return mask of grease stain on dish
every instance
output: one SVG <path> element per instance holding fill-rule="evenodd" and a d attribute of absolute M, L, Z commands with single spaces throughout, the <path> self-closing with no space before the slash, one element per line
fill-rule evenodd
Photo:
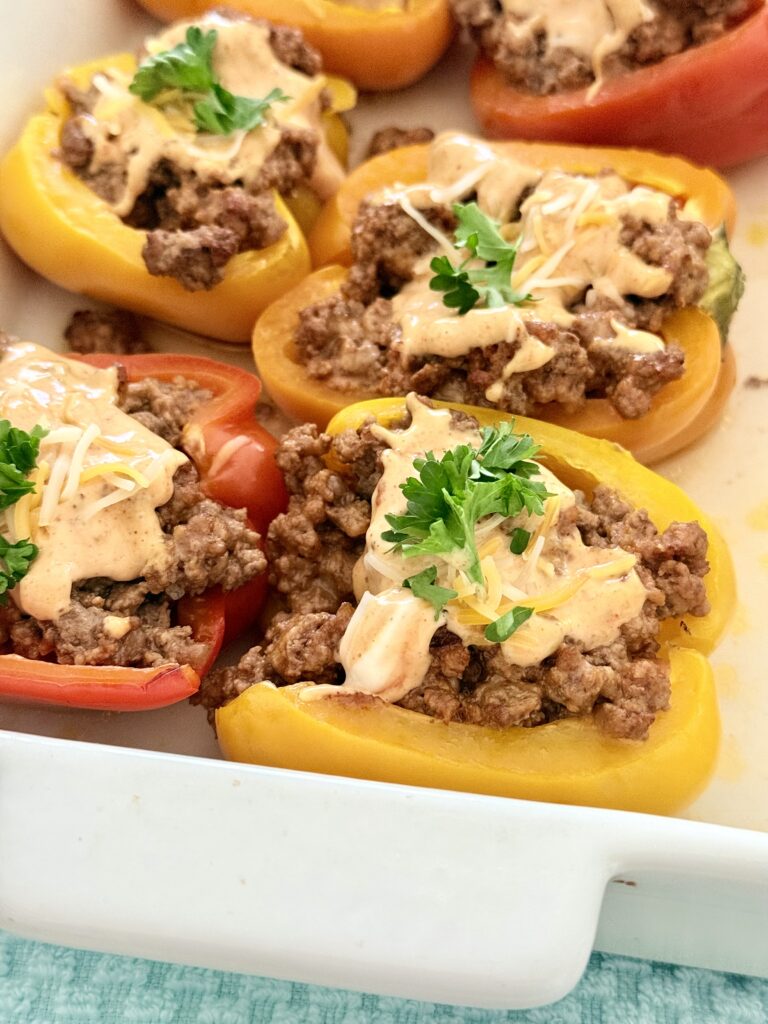
<path fill-rule="evenodd" d="M 748 512 L 747 517 L 747 523 L 752 529 L 762 531 L 768 531 L 768 500 L 758 505 Z"/>
<path fill-rule="evenodd" d="M 730 698 L 737 697 L 741 688 L 741 683 L 736 668 L 732 665 L 725 663 L 721 663 L 714 666 L 714 670 L 717 692 L 720 698 Z"/>
<path fill-rule="evenodd" d="M 747 226 L 746 237 L 749 244 L 757 247 L 761 247 L 768 244 L 768 221 L 764 222 L 756 221 Z"/>
<path fill-rule="evenodd" d="M 741 602 L 739 602 L 734 613 L 730 628 L 731 634 L 735 636 L 742 636 L 749 632 L 752 628 L 752 624 L 748 607 Z"/>
<path fill-rule="evenodd" d="M 728 782 L 738 782 L 743 776 L 746 770 L 746 763 L 737 740 L 733 734 L 728 734 L 723 737 L 716 773 L 716 778 Z"/>

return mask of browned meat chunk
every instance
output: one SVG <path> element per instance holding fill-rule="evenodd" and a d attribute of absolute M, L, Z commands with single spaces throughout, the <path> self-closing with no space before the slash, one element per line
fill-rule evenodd
<path fill-rule="evenodd" d="M 353 227 L 351 243 L 354 268 L 344 288 L 344 296 L 368 304 L 380 293 L 387 297 L 412 278 L 415 261 L 434 247 L 434 239 L 395 203 L 362 202 Z M 451 232 L 455 226 L 455 218 L 449 207 L 437 206 L 420 211 L 430 223 L 443 232 Z"/>
<path fill-rule="evenodd" d="M 434 138 L 434 132 L 430 129 L 425 127 L 406 129 L 391 126 L 375 132 L 370 139 L 367 150 L 367 157 L 372 157 L 383 154 L 400 147 L 428 143 Z"/>
<path fill-rule="evenodd" d="M 339 644 L 353 612 L 353 606 L 345 602 L 334 615 L 326 612 L 295 615 L 274 621 L 267 635 L 266 655 L 277 675 L 288 683 L 303 681 L 313 681 L 317 683 L 332 683 L 337 681 L 339 674 L 337 656 Z"/>
<path fill-rule="evenodd" d="M 280 61 L 290 67 L 307 75 L 312 76 L 318 75 L 322 70 L 322 58 L 319 52 L 306 42 L 301 31 L 295 28 L 282 25 L 270 25 L 270 44 L 275 54 Z"/>
<path fill-rule="evenodd" d="M 183 429 L 200 405 L 211 399 L 212 393 L 181 377 L 177 377 L 170 381 L 164 381 L 148 378 L 125 384 L 121 396 L 120 407 L 127 413 L 133 416 L 148 429 L 162 437 L 174 447 L 181 447 Z"/>
<path fill-rule="evenodd" d="M 150 351 L 150 347 L 143 337 L 138 319 L 131 313 L 121 310 L 104 311 L 85 309 L 74 312 L 64 332 L 65 339 L 71 350 L 81 354 L 102 353 L 119 355 L 124 354 L 128 355 Z"/>
<path fill-rule="evenodd" d="M 141 253 L 150 275 L 173 277 L 188 291 L 211 290 L 223 277 L 223 270 L 230 258 L 238 252 L 239 246 L 237 235 L 229 229 L 205 226 L 189 231 L 169 231 L 158 229 L 149 232 Z"/>
<path fill-rule="evenodd" d="M 164 593 L 175 600 L 186 594 L 198 594 L 213 586 L 220 586 L 225 590 L 236 589 L 265 570 L 266 560 L 259 546 L 260 536 L 248 526 L 245 510 L 226 507 L 206 497 L 200 487 L 197 472 L 190 463 L 178 469 L 174 496 L 168 504 L 157 510 L 161 523 L 169 538 L 169 564 L 147 571 L 146 581 L 151 593 Z"/>

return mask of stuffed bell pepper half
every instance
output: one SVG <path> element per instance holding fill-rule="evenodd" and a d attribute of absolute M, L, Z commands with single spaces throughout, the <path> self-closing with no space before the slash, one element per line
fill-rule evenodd
<path fill-rule="evenodd" d="M 274 459 L 275 440 L 253 418 L 261 382 L 244 371 L 202 358 L 166 355 L 64 357 L 38 345 L 3 336 L 0 363 L 0 699 L 110 710 L 139 710 L 167 705 L 192 695 L 223 644 L 256 618 L 267 595 L 263 537 L 272 518 L 286 507 L 285 485 Z"/>
<path fill-rule="evenodd" d="M 352 405 L 337 416 L 324 434 L 308 424 L 292 430 L 276 453 L 291 493 L 288 511 L 274 520 L 267 536 L 272 579 L 284 605 L 274 614 L 263 642 L 245 655 L 239 666 L 216 671 L 206 678 L 198 697 L 213 713 L 224 755 L 239 761 L 473 792 L 664 813 L 678 809 L 701 790 L 713 768 L 719 733 L 716 699 L 707 657 L 725 628 L 735 595 L 728 550 L 712 525 L 679 489 L 640 465 L 618 447 L 548 424 L 485 410 L 436 404 L 412 395 Z"/>
<path fill-rule="evenodd" d="M 254 17 L 277 18 L 282 23 L 299 29 L 310 44 L 318 49 L 329 72 L 342 76 L 364 90 L 394 90 L 410 85 L 426 74 L 442 55 L 452 38 L 455 27 L 448 0 L 302 0 L 285 0 L 277 15 L 269 0 L 230 0 L 227 9 L 241 11 Z M 200 16 L 211 6 L 210 0 L 139 0 L 151 14 L 167 21 Z"/>
<path fill-rule="evenodd" d="M 230 14 L 210 13 L 196 22 L 179 22 L 145 41 L 139 55 L 120 54 L 67 70 L 46 93 L 47 111 L 32 117 L 0 167 L 0 230 L 22 259 L 38 272 L 64 287 L 199 333 L 231 341 L 247 341 L 258 312 L 306 275 L 311 265 L 303 232 L 343 181 L 347 134 L 337 112 L 354 104 L 354 90 L 346 83 L 324 76 L 319 55 L 296 30 Z"/>
<path fill-rule="evenodd" d="M 485 133 L 494 138 L 523 138 L 644 147 L 682 155 L 703 164 L 726 168 L 768 151 L 768 6 L 764 0 L 528 0 L 452 0 L 456 18 L 477 40 L 481 53 L 472 71 L 470 89 L 475 112 Z"/>
<path fill-rule="evenodd" d="M 677 159 L 636 151 L 522 143 L 490 143 L 459 133 L 443 133 L 429 145 L 405 147 L 374 158 L 355 170 L 318 218 L 311 240 L 316 263 L 332 262 L 278 300 L 258 319 L 253 338 L 254 353 L 265 387 L 290 416 L 324 425 L 344 405 L 378 395 L 403 395 L 413 390 L 434 398 L 534 416 L 622 444 L 647 463 L 684 447 L 714 423 L 735 377 L 729 348 L 722 345 L 743 287 L 741 271 L 729 252 L 727 238 L 735 217 L 732 193 L 719 176 Z"/>

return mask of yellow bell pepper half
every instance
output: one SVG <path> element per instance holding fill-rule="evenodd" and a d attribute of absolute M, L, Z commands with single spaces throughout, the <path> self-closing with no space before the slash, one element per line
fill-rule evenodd
<path fill-rule="evenodd" d="M 74 174 L 56 155 L 63 124 L 69 113 L 69 104 L 60 89 L 53 85 L 46 93 L 47 110 L 30 118 L 18 141 L 0 164 L 0 231 L 21 259 L 41 275 L 69 290 L 170 323 L 175 326 L 219 339 L 237 342 L 247 341 L 259 312 L 302 279 L 311 267 L 302 227 L 308 230 L 320 206 L 305 189 L 287 203 L 275 195 L 277 211 L 288 225 L 285 234 L 272 246 L 235 255 L 227 264 L 223 280 L 209 291 L 189 292 L 171 278 L 149 275 L 141 255 L 145 234 L 124 224 L 101 198 Z M 121 53 L 66 71 L 66 77 L 84 88 L 95 74 L 112 66 L 128 72 L 135 67 L 135 57 Z M 346 160 L 346 132 L 338 115 L 326 114 L 326 136 L 339 157 Z M 331 82 L 331 92 L 340 110 L 353 103 L 354 91 L 345 83 Z"/>
<path fill-rule="evenodd" d="M 712 673 L 705 655 L 715 648 L 735 604 L 735 582 L 728 548 L 712 523 L 679 488 L 645 468 L 615 444 L 586 437 L 554 425 L 516 417 L 517 430 L 531 433 L 542 448 L 539 458 L 569 485 L 590 492 L 598 481 L 615 488 L 632 504 L 646 509 L 660 531 L 673 521 L 697 520 L 708 533 L 710 572 L 705 581 L 712 609 L 706 617 L 669 620 L 663 624 L 661 657 L 670 662 L 672 690 L 670 709 L 659 714 L 646 742 L 622 741 L 602 735 L 590 716 L 560 720 L 537 728 L 497 730 L 479 726 L 441 722 L 372 698 L 354 696 L 302 701 L 299 696 L 302 684 L 275 689 L 271 684 L 255 684 L 216 714 L 217 731 L 224 755 L 233 760 L 368 779 L 512 797 L 658 813 L 673 813 L 692 800 L 703 788 L 714 767 L 719 737 L 719 720 Z M 386 425 L 397 421 L 404 411 L 403 399 L 384 399 L 350 406 L 333 419 L 329 427 L 331 434 L 359 426 L 369 414 Z M 451 405 L 473 413 L 483 425 L 510 418 L 491 411 Z"/>

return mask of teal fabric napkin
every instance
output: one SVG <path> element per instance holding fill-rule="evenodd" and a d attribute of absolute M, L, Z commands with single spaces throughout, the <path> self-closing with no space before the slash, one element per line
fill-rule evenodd
<path fill-rule="evenodd" d="M 525 1011 L 484 1011 L 382 997 L 124 957 L 95 954 L 23 940 L 0 931 L 0 1024 L 504 1024 L 766 1024 L 768 1020 L 768 981 L 594 953 L 584 978 L 569 996 L 553 1006 Z"/>

